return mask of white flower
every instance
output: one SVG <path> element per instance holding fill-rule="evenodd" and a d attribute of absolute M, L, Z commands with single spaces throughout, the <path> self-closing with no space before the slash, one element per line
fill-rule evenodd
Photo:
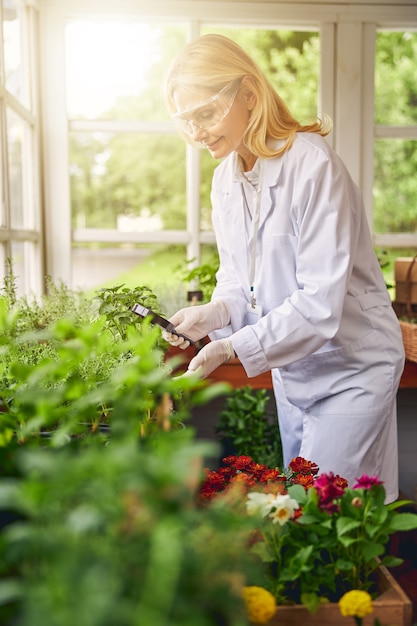
<path fill-rule="evenodd" d="M 272 509 L 268 516 L 272 519 L 273 523 L 278 523 L 283 526 L 288 520 L 294 518 L 294 511 L 299 508 L 299 504 L 287 494 L 283 495 L 279 494 L 275 496 L 272 505 Z"/>
<path fill-rule="evenodd" d="M 252 515 L 259 514 L 264 517 L 270 513 L 272 509 L 275 505 L 275 501 L 276 497 L 274 494 L 258 492 L 252 492 L 247 495 L 246 507 L 248 514 Z"/>

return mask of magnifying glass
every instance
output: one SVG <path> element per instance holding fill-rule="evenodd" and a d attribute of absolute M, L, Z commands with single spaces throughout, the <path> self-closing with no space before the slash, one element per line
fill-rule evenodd
<path fill-rule="evenodd" d="M 151 323 L 159 326 L 169 332 L 183 338 L 184 339 L 189 342 L 191 346 L 194 346 L 194 342 L 188 337 L 177 332 L 174 325 L 168 320 L 162 316 L 156 313 L 150 309 L 136 302 L 132 308 L 132 312 L 139 316 L 143 318 L 149 317 Z"/>

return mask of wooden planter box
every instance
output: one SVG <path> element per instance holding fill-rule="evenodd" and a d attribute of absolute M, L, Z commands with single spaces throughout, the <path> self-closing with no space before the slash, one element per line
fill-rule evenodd
<path fill-rule="evenodd" d="M 363 626 L 373 626 L 376 618 L 385 626 L 412 626 L 412 605 L 411 601 L 387 569 L 381 565 L 378 571 L 378 586 L 381 594 L 373 602 L 374 612 L 363 619 Z M 355 622 L 353 617 L 342 617 L 337 603 L 328 603 L 321 606 L 313 616 L 305 607 L 299 605 L 293 606 L 279 606 L 274 618 L 268 622 L 268 626 L 353 626 Z"/>

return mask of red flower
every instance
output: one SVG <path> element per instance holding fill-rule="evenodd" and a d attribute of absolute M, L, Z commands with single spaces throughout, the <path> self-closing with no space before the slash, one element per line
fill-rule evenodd
<path fill-rule="evenodd" d="M 341 479 L 339 475 L 335 475 L 331 472 L 325 475 L 325 473 L 316 478 L 314 485 L 318 492 L 319 498 L 319 506 L 321 508 L 329 513 L 338 512 L 338 505 L 334 501 L 343 495 L 344 491 L 344 487 L 340 486 L 343 484 L 344 479 Z"/>
<path fill-rule="evenodd" d="M 298 456 L 298 457 L 292 459 L 289 466 L 293 473 L 300 474 L 307 474 L 312 473 L 310 474 L 315 475 L 319 472 L 319 467 L 314 463 L 303 458 Z"/>
<path fill-rule="evenodd" d="M 205 484 L 209 484 L 212 488 L 215 488 L 220 489 L 224 487 L 226 480 L 226 478 L 222 473 L 208 470 L 206 473 Z"/>
<path fill-rule="evenodd" d="M 303 486 L 306 490 L 314 486 L 314 477 L 313 475 L 309 475 L 299 474 L 301 475 L 296 475 L 291 478 L 291 482 L 294 484 L 298 484 Z"/>
<path fill-rule="evenodd" d="M 234 484 L 239 483 L 245 484 L 248 486 L 252 486 L 256 484 L 256 482 L 255 478 L 251 475 L 250 474 L 238 473 L 230 479 L 230 484 Z"/>
<path fill-rule="evenodd" d="M 270 469 L 266 468 L 261 474 L 259 477 L 260 482 L 264 482 L 262 483 L 274 481 L 284 482 L 286 481 L 286 477 L 281 474 L 277 469 Z"/>
<path fill-rule="evenodd" d="M 302 516 L 303 512 L 302 508 L 300 506 L 300 508 L 295 510 L 293 514 L 293 520 L 296 521 Z"/>
<path fill-rule="evenodd" d="M 231 465 L 238 470 L 243 470 L 249 465 L 253 464 L 253 459 L 249 456 L 240 455 L 242 456 L 230 456 L 223 458 L 223 463 L 226 465 Z"/>
<path fill-rule="evenodd" d="M 222 459 L 223 466 L 216 471 L 205 470 L 205 479 L 200 489 L 200 497 L 202 502 L 206 502 L 232 485 L 239 485 L 248 491 L 255 487 L 257 489 L 267 493 L 286 493 L 289 485 L 296 484 L 303 486 L 306 490 L 312 487 L 319 468 L 316 464 L 301 457 L 294 458 L 290 464 L 290 476 L 283 475 L 277 468 L 271 468 L 253 461 L 252 457 L 245 455 L 239 456 L 229 456 Z M 336 475 L 332 484 L 332 492 L 322 496 L 323 507 L 328 510 L 335 496 L 331 497 L 336 488 L 345 488 L 348 483 Z M 329 485 L 319 483 L 319 488 L 329 491 Z"/>
<path fill-rule="evenodd" d="M 336 475 L 335 478 L 337 484 L 341 489 L 345 490 L 348 486 L 348 481 L 344 478 L 339 475 Z"/>

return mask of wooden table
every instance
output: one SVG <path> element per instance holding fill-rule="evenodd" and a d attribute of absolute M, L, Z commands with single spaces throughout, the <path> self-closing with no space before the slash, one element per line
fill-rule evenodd
<path fill-rule="evenodd" d="M 254 389 L 272 389 L 272 381 L 270 371 L 252 378 L 248 378 L 244 369 L 238 359 L 235 359 L 225 364 L 213 372 L 209 379 L 215 382 L 227 382 L 231 384 L 233 388 L 237 388 L 245 386 L 250 386 Z M 403 373 L 400 383 L 400 388 L 417 388 L 417 362 L 406 361 L 405 367 Z"/>
<path fill-rule="evenodd" d="M 400 388 L 417 388 L 417 363 L 409 361 L 406 361 L 405 367 L 403 373 L 400 384 Z"/>

